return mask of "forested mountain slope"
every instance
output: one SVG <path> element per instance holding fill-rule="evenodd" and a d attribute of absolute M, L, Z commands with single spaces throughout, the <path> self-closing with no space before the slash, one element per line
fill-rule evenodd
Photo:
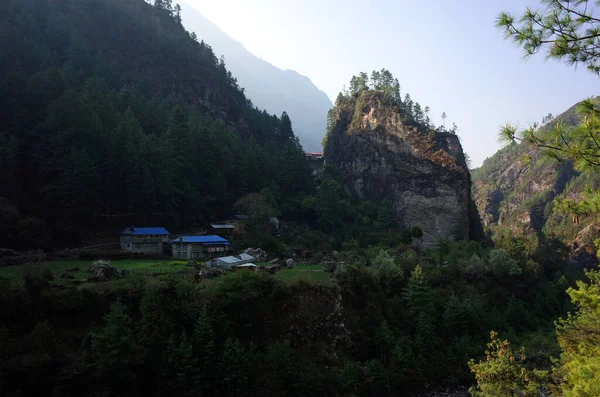
<path fill-rule="evenodd" d="M 244 46 L 227 35 L 195 9 L 187 4 L 182 4 L 182 15 L 183 23 L 189 31 L 196 33 L 199 39 L 210 43 L 218 57 L 223 55 L 228 69 L 231 70 L 245 90 L 245 94 L 258 106 L 278 115 L 285 111 L 289 114 L 293 121 L 294 130 L 305 150 L 310 151 L 321 151 L 321 141 L 325 133 L 326 113 L 333 105 L 325 93 L 317 88 L 308 78 L 292 70 L 282 70 L 250 53 Z"/>
<path fill-rule="evenodd" d="M 600 186 L 600 178 L 589 172 L 581 173 L 573 169 L 573 164 L 569 161 L 560 162 L 547 157 L 539 149 L 525 142 L 507 146 L 485 161 L 481 167 L 472 171 L 473 183 L 473 195 L 483 223 L 491 236 L 497 239 L 507 232 L 534 235 L 556 236 L 562 239 L 564 243 L 570 244 L 576 239 L 579 232 L 594 222 L 592 218 L 580 217 L 578 223 L 573 223 L 572 215 L 560 211 L 556 208 L 555 199 L 579 197 L 587 186 L 597 190 Z M 578 105 L 575 105 L 539 129 L 541 134 L 558 123 L 563 123 L 567 128 L 577 125 L 581 120 L 576 110 Z"/>
<path fill-rule="evenodd" d="M 16 248 L 52 247 L 56 244 L 75 244 L 88 232 L 126 222 L 159 223 L 181 227 L 230 213 L 232 205 L 240 196 L 267 187 L 288 192 L 288 197 L 313 188 L 310 172 L 288 117 L 281 119 L 255 109 L 235 79 L 205 43 L 200 43 L 181 26 L 179 13 L 166 3 L 153 6 L 141 0 L 91 0 L 87 1 L 5 0 L 0 5 L 0 209 L 2 223 L 13 227 L 1 229 L 3 245 Z"/>

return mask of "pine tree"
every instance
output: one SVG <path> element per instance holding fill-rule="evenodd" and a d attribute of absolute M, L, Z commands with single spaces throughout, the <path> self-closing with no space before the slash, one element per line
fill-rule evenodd
<path fill-rule="evenodd" d="M 417 101 L 414 106 L 414 117 L 416 122 L 422 124 L 424 124 L 425 120 L 423 111 L 420 104 Z"/>
<path fill-rule="evenodd" d="M 577 281 L 577 289 L 569 288 L 567 292 L 573 302 L 578 308 L 576 313 L 570 315 L 565 319 L 560 320 L 557 325 L 557 337 L 562 351 L 556 372 L 564 380 L 561 385 L 562 392 L 565 397 L 588 397 L 600 395 L 600 379 L 598 375 L 600 371 L 600 271 L 585 271 L 589 281 Z"/>
<path fill-rule="evenodd" d="M 280 120 L 280 133 L 282 141 L 285 142 L 289 140 L 294 136 L 292 128 L 292 124 L 291 120 L 286 112 L 284 111 L 281 116 Z"/>
<path fill-rule="evenodd" d="M 178 4 L 176 4 L 174 8 L 174 17 L 176 21 L 176 22 L 180 23 L 182 22 L 181 13 L 182 10 L 180 5 Z"/>
<path fill-rule="evenodd" d="M 92 350 L 96 358 L 95 365 L 101 376 L 110 382 L 116 385 L 132 382 L 134 377 L 131 366 L 136 360 L 136 356 L 137 345 L 133 330 L 133 324 L 130 318 L 125 311 L 125 307 L 119 303 L 116 303 L 111 306 L 109 313 L 105 315 L 104 319 L 106 323 L 105 327 L 91 335 L 92 343 Z"/>
<path fill-rule="evenodd" d="M 475 397 L 510 397 L 531 396 L 539 394 L 540 387 L 548 374 L 544 371 L 532 370 L 526 369 L 523 363 L 525 359 L 524 349 L 521 349 L 518 354 L 513 353 L 510 343 L 506 340 L 501 340 L 497 338 L 497 332 L 491 331 L 491 339 L 486 352 L 487 360 L 476 363 L 473 359 L 469 363 L 469 367 L 474 374 L 477 382 L 477 386 L 470 389 L 471 395 Z"/>
<path fill-rule="evenodd" d="M 427 127 L 432 127 L 431 122 L 430 114 L 430 110 L 429 106 L 425 106 L 424 111 L 424 113 L 425 117 L 424 122 Z"/>
<path fill-rule="evenodd" d="M 432 302 L 431 289 L 427 282 L 423 273 L 422 267 L 419 264 L 413 271 L 403 292 L 403 298 L 407 308 L 407 313 L 411 316 L 415 317 L 422 313 L 431 313 L 432 309 Z"/>
<path fill-rule="evenodd" d="M 194 332 L 192 339 L 193 352 L 198 361 L 198 366 L 202 375 L 201 376 L 202 394 L 210 391 L 214 381 L 216 381 L 216 359 L 215 338 L 210 316 L 208 313 L 207 305 L 203 305 L 198 319 L 196 322 Z"/>
<path fill-rule="evenodd" d="M 414 113 L 413 108 L 414 104 L 411 98 L 410 94 L 406 93 L 405 97 L 403 102 L 404 110 L 409 118 L 414 118 Z"/>
<path fill-rule="evenodd" d="M 228 338 L 225 342 L 221 351 L 221 356 L 219 364 L 219 369 L 222 395 L 229 396 L 240 396 L 247 395 L 250 369 L 246 355 L 246 351 L 239 340 Z"/>

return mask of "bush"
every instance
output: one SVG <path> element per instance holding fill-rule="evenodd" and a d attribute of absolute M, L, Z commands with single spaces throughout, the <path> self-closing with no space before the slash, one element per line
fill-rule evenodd
<path fill-rule="evenodd" d="M 40 300 L 41 291 L 49 286 L 49 281 L 53 280 L 53 275 L 47 267 L 31 266 L 26 269 L 23 276 L 25 290 L 32 301 L 36 302 Z"/>
<path fill-rule="evenodd" d="M 269 235 L 264 235 L 260 240 L 259 247 L 268 252 L 271 252 L 280 257 L 285 255 L 288 249 L 287 245 L 274 237 Z"/>

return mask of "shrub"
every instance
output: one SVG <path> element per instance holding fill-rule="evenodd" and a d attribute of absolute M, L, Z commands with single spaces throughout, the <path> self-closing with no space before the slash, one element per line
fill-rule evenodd
<path fill-rule="evenodd" d="M 45 267 L 35 266 L 31 266 L 26 269 L 23 276 L 25 290 L 32 301 L 36 302 L 40 299 L 41 291 L 49 286 L 49 281 L 53 280 L 53 276 L 49 269 Z"/>

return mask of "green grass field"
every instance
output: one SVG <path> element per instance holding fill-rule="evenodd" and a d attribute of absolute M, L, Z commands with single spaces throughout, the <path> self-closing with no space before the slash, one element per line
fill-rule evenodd
<path fill-rule="evenodd" d="M 287 282 L 302 281 L 308 281 L 314 283 L 326 283 L 330 282 L 330 275 L 323 271 L 322 265 L 298 265 L 292 269 L 283 269 L 276 273 L 275 277 L 280 280 Z"/>
<path fill-rule="evenodd" d="M 63 261 L 49 261 L 36 264 L 0 267 L 0 277 L 8 279 L 13 287 L 19 287 L 23 285 L 23 276 L 26 271 L 47 269 L 51 271 L 54 277 L 53 284 L 80 285 L 87 283 L 87 270 L 92 260 L 65 260 Z M 187 261 L 175 261 L 171 259 L 127 259 L 110 261 L 118 271 L 126 269 L 138 274 L 169 273 L 185 270 Z M 275 278 L 285 282 L 306 281 L 314 283 L 329 283 L 330 275 L 322 270 L 321 265 L 299 265 L 292 269 L 282 269 L 275 274 Z M 225 282 L 231 273 L 218 278 L 205 280 L 211 284 Z M 60 276 L 65 272 L 74 276 L 74 279 L 64 279 Z M 78 267 L 80 271 L 67 272 L 67 269 Z M 267 265 L 265 262 L 257 265 Z"/>
<path fill-rule="evenodd" d="M 9 266 L 0 268 L 0 276 L 9 280 L 13 286 L 21 286 L 23 282 L 23 275 L 27 270 L 35 268 L 40 269 L 46 268 L 52 272 L 56 282 L 60 282 L 80 284 L 86 281 L 88 267 L 94 261 L 88 260 L 67 260 L 63 261 L 50 261 L 27 265 Z M 139 274 L 150 274 L 154 272 L 163 273 L 169 273 L 186 269 L 186 261 L 175 261 L 171 259 L 127 259 L 110 261 L 111 263 L 118 271 L 126 269 Z M 77 267 L 81 270 L 67 273 L 74 275 L 75 279 L 62 279 L 59 277 L 69 269 Z"/>

